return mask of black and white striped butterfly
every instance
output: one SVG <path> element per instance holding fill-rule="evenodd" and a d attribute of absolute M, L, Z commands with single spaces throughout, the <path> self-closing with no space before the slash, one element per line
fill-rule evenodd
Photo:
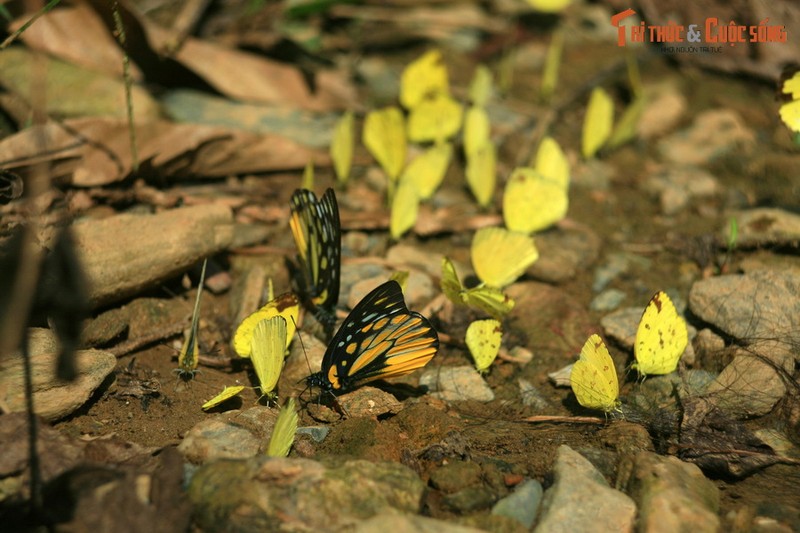
<path fill-rule="evenodd" d="M 339 298 L 341 258 L 341 232 L 338 207 L 334 191 L 329 188 L 319 201 L 313 192 L 305 189 L 297 189 L 292 196 L 290 225 L 298 251 L 298 258 L 302 274 L 297 281 L 305 304 L 313 308 L 318 319 L 330 331 L 335 323 L 335 309 Z"/>

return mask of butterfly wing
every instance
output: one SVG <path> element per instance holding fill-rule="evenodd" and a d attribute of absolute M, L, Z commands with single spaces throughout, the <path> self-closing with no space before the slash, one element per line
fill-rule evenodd
<path fill-rule="evenodd" d="M 468 306 L 482 310 L 491 316 L 497 319 L 501 318 L 513 309 L 516 302 L 501 290 L 486 286 L 469 288 L 462 291 L 462 298 Z"/>
<path fill-rule="evenodd" d="M 311 385 L 319 386 L 326 390 L 349 390 L 372 380 L 400 376 L 422 367 L 435 355 L 438 349 L 438 335 L 425 317 L 407 309 L 400 286 L 396 281 L 390 280 L 375 289 L 359 302 L 345 320 L 328 347 L 323 359 L 321 372 L 310 376 L 308 380 Z"/>
<path fill-rule="evenodd" d="M 637 331 L 634 346 L 635 357 L 636 361 L 632 366 L 642 375 L 653 374 L 667 374 L 674 371 L 688 343 L 688 334 L 685 322 L 678 314 L 674 305 L 666 293 L 660 291 L 652 297 L 641 318 Z"/>
<path fill-rule="evenodd" d="M 207 263 L 204 259 L 194 307 L 192 317 L 191 327 L 187 335 L 178 358 L 178 363 L 179 367 L 176 371 L 180 377 L 187 378 L 192 378 L 197 371 L 199 359 L 198 331 L 200 315 L 199 311 Z"/>
<path fill-rule="evenodd" d="M 205 411 L 217 406 L 242 392 L 245 387 L 240 385 L 241 386 L 225 386 L 223 391 L 203 404 L 201 408 Z"/>
<path fill-rule="evenodd" d="M 460 294 L 462 290 L 462 286 L 456 272 L 455 267 L 451 260 L 446 257 L 442 257 L 442 275 L 440 285 L 442 292 L 454 303 L 461 304 L 462 302 Z"/>
<path fill-rule="evenodd" d="M 526 168 L 518 168 L 513 172 L 506 185 L 503 198 L 503 215 L 506 228 L 512 231 L 528 234 L 544 229 L 564 218 L 568 209 L 568 196 L 566 187 L 557 181 L 549 179 L 534 169 Z"/>
<path fill-rule="evenodd" d="M 498 353 L 501 345 L 502 333 L 502 327 L 499 321 L 492 319 L 474 321 L 468 326 L 465 337 L 465 342 L 475 362 L 476 369 L 483 374 L 491 365 Z"/>
<path fill-rule="evenodd" d="M 459 279 L 452 261 L 446 257 L 442 258 L 442 275 L 440 285 L 442 291 L 448 299 L 457 304 L 479 309 L 498 319 L 512 310 L 515 304 L 514 300 L 498 289 L 486 286 L 470 288 L 464 288 Z"/>
<path fill-rule="evenodd" d="M 586 342 L 581 351 L 580 358 L 573 366 L 570 377 L 571 387 L 579 403 L 586 408 L 608 411 L 614 410 L 618 405 L 619 385 L 615 367 L 606 347 L 599 335 L 593 334 Z"/>
<path fill-rule="evenodd" d="M 300 282 L 302 291 L 322 322 L 327 326 L 332 326 L 335 321 L 335 308 L 338 301 L 340 282 L 341 244 L 341 232 L 338 206 L 334 192 L 330 187 L 319 201 L 313 192 L 305 189 L 297 189 L 292 196 L 290 225 L 298 251 L 298 256 L 303 274 Z"/>
<path fill-rule="evenodd" d="M 280 315 L 286 320 L 286 346 L 287 350 L 294 335 L 299 316 L 299 303 L 296 296 L 292 293 L 285 293 L 273 299 L 261 308 L 244 319 L 235 332 L 232 344 L 235 352 L 241 357 L 246 358 L 250 357 L 253 332 L 257 324 L 264 319 Z"/>
<path fill-rule="evenodd" d="M 786 126 L 794 133 L 800 133 L 800 67 L 795 64 L 786 67 L 781 76 L 779 83 L 779 98 L 784 101 L 779 109 L 779 115 Z"/>
<path fill-rule="evenodd" d="M 294 399 L 290 397 L 280 411 L 272 431 L 266 454 L 271 457 L 284 457 L 288 456 L 296 434 L 299 419 Z"/>
<path fill-rule="evenodd" d="M 274 390 L 281 372 L 283 364 L 287 330 L 286 321 L 282 316 L 276 316 L 261 320 L 254 328 L 251 347 L 251 359 L 258 378 L 262 394 L 274 398 Z"/>
<path fill-rule="evenodd" d="M 495 227 L 480 228 L 475 234 L 471 246 L 471 258 L 474 269 L 477 275 L 486 285 L 500 289 L 512 283 L 526 271 L 528 267 L 538 259 L 538 252 L 532 238 L 524 234 L 509 231 L 503 228 Z"/>

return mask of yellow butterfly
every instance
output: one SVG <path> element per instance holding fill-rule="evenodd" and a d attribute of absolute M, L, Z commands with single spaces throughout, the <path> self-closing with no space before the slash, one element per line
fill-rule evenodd
<path fill-rule="evenodd" d="M 450 96 L 445 94 L 438 94 L 432 97 L 424 99 L 411 110 L 408 117 L 407 134 L 410 141 L 418 143 L 432 141 L 441 142 L 455 135 L 461 126 L 463 113 L 462 105 Z"/>
<path fill-rule="evenodd" d="M 469 86 L 468 92 L 469 98 L 474 106 L 485 106 L 491 98 L 493 91 L 493 82 L 491 72 L 487 66 L 479 64 L 476 68 Z"/>
<path fill-rule="evenodd" d="M 435 145 L 413 159 L 405 168 L 400 178 L 400 182 L 411 181 L 420 199 L 425 200 L 431 198 L 442 182 L 445 176 L 452 157 L 453 148 L 451 143 L 441 143 Z"/>
<path fill-rule="evenodd" d="M 488 227 L 479 229 L 474 235 L 471 246 L 471 261 L 476 274 L 488 287 L 503 288 L 512 283 L 524 273 L 538 258 L 538 252 L 532 238 L 524 234 L 509 231 L 503 228 L 493 227 Z"/>
<path fill-rule="evenodd" d="M 487 319 L 485 320 L 478 320 L 471 322 L 467 329 L 465 337 L 465 341 L 470 352 L 475 362 L 476 369 L 481 373 L 486 372 L 493 362 L 499 352 L 502 336 L 502 326 L 500 322 L 494 319 Z"/>
<path fill-rule="evenodd" d="M 313 190 L 314 188 L 315 175 L 313 162 L 309 161 L 304 168 L 303 175 L 301 181 L 303 189 Z"/>
<path fill-rule="evenodd" d="M 294 335 L 299 315 L 299 301 L 293 293 L 285 293 L 270 301 L 261 308 L 244 319 L 235 332 L 232 343 L 235 352 L 241 357 L 245 358 L 250 357 L 253 334 L 256 325 L 264 319 L 280 316 L 284 318 L 286 325 L 286 348 L 288 348 Z"/>
<path fill-rule="evenodd" d="M 496 183 L 496 149 L 491 140 L 487 140 L 484 144 L 470 152 L 466 152 L 466 164 L 465 175 L 468 186 L 481 207 L 486 208 L 490 205 L 492 201 Z"/>
<path fill-rule="evenodd" d="M 405 163 L 407 147 L 406 136 L 405 120 L 400 109 L 394 106 L 390 106 L 382 109 L 369 112 L 365 117 L 363 133 L 363 143 L 380 165 L 391 180 L 398 180 Z"/>
<path fill-rule="evenodd" d="M 392 201 L 390 220 L 390 234 L 393 239 L 397 240 L 406 232 L 412 228 L 416 222 L 418 214 L 420 201 L 414 183 L 410 180 L 401 180 L 394 194 Z"/>
<path fill-rule="evenodd" d="M 796 134 L 800 133 L 800 69 L 796 64 L 785 68 L 780 80 L 779 94 L 781 98 L 784 102 L 779 109 L 779 114 L 783 122 L 790 130 Z"/>
<path fill-rule="evenodd" d="M 556 181 L 550 180 L 532 168 L 517 168 L 513 172 L 506 184 L 503 199 L 503 216 L 506 227 L 512 231 L 527 234 L 544 229 L 563 219 L 567 212 L 568 206 L 568 196 L 566 188 Z"/>
<path fill-rule="evenodd" d="M 179 367 L 175 371 L 179 377 L 190 381 L 198 371 L 197 368 L 199 360 L 198 328 L 200 315 L 199 310 L 206 269 L 207 261 L 205 259 L 202 268 L 200 280 L 198 286 L 195 304 L 193 310 L 191 326 L 187 333 L 180 353 L 178 357 L 178 363 Z"/>
<path fill-rule="evenodd" d="M 565 9 L 573 0 L 527 0 L 527 3 L 537 11 L 549 13 L 557 13 Z"/>
<path fill-rule="evenodd" d="M 454 266 L 450 259 L 443 257 L 442 264 L 442 270 L 441 287 L 442 291 L 453 303 L 479 309 L 496 318 L 500 318 L 512 310 L 515 304 L 514 300 L 498 289 L 485 286 L 466 288 L 461 284 Z"/>
<path fill-rule="evenodd" d="M 605 144 L 609 137 L 613 128 L 613 121 L 614 111 L 613 102 L 607 92 L 597 86 L 592 92 L 590 98 L 587 108 L 582 131 L 582 150 L 584 158 L 588 159 L 593 157 L 601 147 Z"/>
<path fill-rule="evenodd" d="M 665 292 L 659 291 L 652 297 L 641 318 L 637 331 L 634 346 L 635 357 L 636 361 L 632 366 L 643 376 L 650 374 L 667 374 L 676 370 L 679 361 L 688 343 L 688 334 L 685 321 L 679 316 L 673 303 Z"/>
<path fill-rule="evenodd" d="M 217 406 L 231 398 L 236 396 L 244 390 L 245 386 L 225 386 L 223 391 L 203 404 L 201 408 L 205 411 Z"/>
<path fill-rule="evenodd" d="M 330 147 L 330 153 L 338 183 L 346 183 L 349 177 L 351 168 L 354 148 L 354 116 L 353 112 L 347 112 L 340 118 L 335 127 Z M 313 186 L 303 188 L 313 190 Z"/>
<path fill-rule="evenodd" d="M 407 285 L 408 279 L 410 274 L 409 271 L 395 271 L 391 274 L 389 279 L 397 282 L 400 286 L 402 292 L 405 292 Z"/>
<path fill-rule="evenodd" d="M 298 423 L 298 416 L 294 398 L 289 398 L 280 411 L 272 431 L 266 454 L 271 457 L 287 457 L 294 441 Z"/>
<path fill-rule="evenodd" d="M 435 49 L 427 52 L 407 66 L 401 75 L 399 100 L 405 109 L 413 109 L 423 100 L 438 94 L 449 95 L 449 84 L 447 68 L 442 61 L 441 51 Z"/>
<path fill-rule="evenodd" d="M 286 347 L 287 333 L 287 322 L 281 315 L 260 320 L 253 331 L 251 343 L 251 354 L 250 358 L 258 378 L 262 395 L 273 401 L 278 397 L 274 392 L 283 366 Z"/>
<path fill-rule="evenodd" d="M 619 407 L 619 385 L 615 367 L 607 349 L 601 338 L 597 334 L 592 334 L 582 348 L 579 360 L 574 363 L 570 377 L 571 387 L 579 403 L 586 408 L 602 410 L 608 412 L 613 411 Z"/>
<path fill-rule="evenodd" d="M 472 106 L 467 111 L 465 115 L 464 124 L 463 141 L 465 154 L 471 154 L 482 147 L 485 143 L 490 142 L 490 135 L 491 129 L 488 115 L 484 108 L 479 106 Z"/>
<path fill-rule="evenodd" d="M 570 181 L 570 170 L 569 163 L 563 151 L 557 141 L 550 137 L 545 137 L 540 144 L 534 161 L 533 166 L 537 172 L 549 180 L 559 184 L 567 191 Z"/>

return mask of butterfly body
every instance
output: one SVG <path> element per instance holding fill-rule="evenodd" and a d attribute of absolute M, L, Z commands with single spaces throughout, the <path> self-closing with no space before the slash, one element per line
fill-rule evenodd
<path fill-rule="evenodd" d="M 341 253 L 341 232 L 338 206 L 334 191 L 329 188 L 319 201 L 313 192 L 305 189 L 299 189 L 294 192 L 291 199 L 291 210 L 290 227 L 298 249 L 298 258 L 302 274 L 298 281 L 307 304 L 314 309 L 317 317 L 329 330 L 335 322 L 335 309 L 339 298 Z"/>
<path fill-rule="evenodd" d="M 373 380 L 401 376 L 424 366 L 438 352 L 438 335 L 425 317 L 407 309 L 400 286 L 396 281 L 390 280 L 375 289 L 364 298 L 347 317 L 329 345 L 322 362 L 321 371 L 307 377 L 307 384 L 331 393 L 348 391 Z"/>
<path fill-rule="evenodd" d="M 196 298 L 192 316 L 192 322 L 187 334 L 182 348 L 178 358 L 178 368 L 174 370 L 178 375 L 179 379 L 189 380 L 193 378 L 195 374 L 199 372 L 197 368 L 199 360 L 199 346 L 198 341 L 199 317 L 199 310 L 206 269 L 207 261 L 204 261 L 198 286 Z"/>

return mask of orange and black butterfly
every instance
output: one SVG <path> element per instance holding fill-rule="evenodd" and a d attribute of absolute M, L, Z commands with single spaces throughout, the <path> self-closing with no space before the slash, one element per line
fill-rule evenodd
<path fill-rule="evenodd" d="M 330 331 L 335 323 L 335 311 L 339 296 L 341 253 L 341 233 L 338 206 L 334 192 L 330 187 L 319 201 L 313 192 L 305 189 L 296 189 L 291 198 L 291 212 L 290 225 L 298 250 L 298 258 L 302 275 L 298 276 L 298 284 L 305 304 L 313 308 L 318 319 Z"/>
<path fill-rule="evenodd" d="M 426 365 L 437 352 L 439 344 L 438 335 L 427 319 L 417 312 L 409 311 L 405 304 L 400 285 L 393 279 L 379 286 L 362 299 L 347 317 L 329 345 L 323 359 L 320 371 L 309 376 L 306 380 L 309 386 L 316 386 L 329 393 L 348 391 L 373 380 L 402 376 Z"/>

